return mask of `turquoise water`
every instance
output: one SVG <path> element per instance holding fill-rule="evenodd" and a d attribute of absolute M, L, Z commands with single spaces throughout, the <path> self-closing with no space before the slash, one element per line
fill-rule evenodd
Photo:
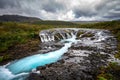
<path fill-rule="evenodd" d="M 69 39 L 62 40 L 61 42 L 65 43 L 63 47 L 61 49 L 51 52 L 49 52 L 45 54 L 39 54 L 27 57 L 24 58 L 17 61 L 15 61 L 7 65 L 3 66 L 0 67 L 0 80 L 23 80 L 28 76 L 29 72 L 33 71 L 31 70 L 34 69 L 39 66 L 45 66 L 43 65 L 53 63 L 59 60 L 63 54 L 67 52 L 69 47 L 71 47 L 71 44 L 76 41 L 75 38 L 76 38 L 73 34 L 73 37 Z"/>
<path fill-rule="evenodd" d="M 51 52 L 44 54 L 39 54 L 24 58 L 16 62 L 11 64 L 6 67 L 7 68 L 14 74 L 18 74 L 22 72 L 28 72 L 35 68 L 39 66 L 44 66 L 45 64 L 49 64 L 55 62 L 60 59 L 60 58 L 66 51 L 67 53 L 67 49 L 70 47 L 71 43 L 66 43 L 65 46 L 58 50 L 53 52 Z"/>

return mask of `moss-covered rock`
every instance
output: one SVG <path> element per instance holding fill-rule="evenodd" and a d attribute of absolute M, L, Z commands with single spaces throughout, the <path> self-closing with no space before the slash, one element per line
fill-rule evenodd
<path fill-rule="evenodd" d="M 62 33 L 56 33 L 54 36 L 56 41 L 63 39 L 62 35 L 60 34 Z"/>
<path fill-rule="evenodd" d="M 79 37 L 81 36 L 79 35 L 86 33 L 82 31 L 78 31 L 76 36 Z"/>
<path fill-rule="evenodd" d="M 101 70 L 99 75 L 97 76 L 98 80 L 119 80 L 120 78 L 120 64 L 119 66 L 117 62 L 110 62 L 108 66 L 106 67 L 101 67 Z"/>
<path fill-rule="evenodd" d="M 92 33 L 87 33 L 83 35 L 82 34 L 82 38 L 87 37 L 93 37 L 95 35 Z"/>

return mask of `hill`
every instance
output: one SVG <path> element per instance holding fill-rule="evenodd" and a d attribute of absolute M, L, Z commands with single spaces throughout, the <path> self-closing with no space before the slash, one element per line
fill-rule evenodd
<path fill-rule="evenodd" d="M 64 25 L 71 26 L 76 25 L 78 24 L 66 21 L 58 21 L 46 20 L 42 20 L 38 18 L 34 17 L 29 17 L 17 15 L 4 15 L 0 16 L 0 22 L 22 22 L 20 23 L 25 22 L 30 23 L 38 25 L 53 25 L 53 26 L 57 25 L 55 26 L 60 25 Z"/>
<path fill-rule="evenodd" d="M 0 22 L 30 22 L 41 21 L 41 19 L 33 17 L 29 17 L 17 15 L 3 15 L 1 16 L 0 17 Z"/>
<path fill-rule="evenodd" d="M 93 23 L 106 22 L 108 21 L 70 21 L 73 23 L 80 24 Z"/>
<path fill-rule="evenodd" d="M 78 24 L 67 21 L 55 21 L 49 20 L 45 20 L 43 21 L 39 21 L 33 22 L 33 24 L 42 25 L 47 25 L 58 26 L 62 25 L 71 26 L 77 26 Z"/>

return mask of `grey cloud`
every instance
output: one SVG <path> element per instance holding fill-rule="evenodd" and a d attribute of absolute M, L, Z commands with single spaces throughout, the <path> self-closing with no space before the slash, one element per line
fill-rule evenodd
<path fill-rule="evenodd" d="M 118 4 L 114 10 L 115 11 L 120 11 L 120 3 L 119 6 Z"/>
<path fill-rule="evenodd" d="M 118 11 L 114 10 L 113 12 L 109 12 L 107 15 L 103 16 L 103 18 L 112 19 L 120 19 L 120 9 L 119 11 L 117 10 Z"/>
<path fill-rule="evenodd" d="M 119 15 L 118 13 L 113 15 L 104 16 L 102 17 L 109 19 L 120 19 L 120 13 Z"/>
<path fill-rule="evenodd" d="M 48 12 L 56 12 L 64 9 L 65 8 L 63 4 L 58 3 L 57 1 L 51 0 L 50 2 L 43 4 L 42 5 L 42 9 Z"/>
<path fill-rule="evenodd" d="M 102 10 L 104 14 L 104 12 L 108 12 L 112 9 L 115 9 L 116 6 L 120 5 L 120 1 L 118 0 L 105 0 L 105 2 L 100 3 L 102 4 L 97 5 L 95 9 L 99 12 L 102 12 Z"/>
<path fill-rule="evenodd" d="M 89 0 L 66 0 L 68 1 L 62 0 L 0 0 L 0 15 L 7 14 L 15 14 L 29 16 L 33 16 L 38 17 L 43 19 L 60 20 L 82 20 L 83 16 L 86 20 L 89 18 L 95 20 L 105 20 L 103 19 L 109 20 L 116 19 L 120 18 L 120 0 Z"/>
<path fill-rule="evenodd" d="M 88 9 L 87 11 L 83 10 L 82 10 L 78 8 L 79 9 L 74 9 L 73 11 L 75 15 L 75 18 L 78 18 L 83 16 L 90 17 L 97 15 L 96 14 L 96 12 L 92 11 L 91 11 Z"/>
<path fill-rule="evenodd" d="M 116 8 L 118 9 L 115 9 L 115 11 L 120 11 L 120 8 Z"/>
<path fill-rule="evenodd" d="M 3 9 L 8 7 L 12 8 L 16 7 L 20 7 L 20 5 L 18 1 L 14 0 L 0 0 L 0 8 L 2 9 L 3 7 Z"/>

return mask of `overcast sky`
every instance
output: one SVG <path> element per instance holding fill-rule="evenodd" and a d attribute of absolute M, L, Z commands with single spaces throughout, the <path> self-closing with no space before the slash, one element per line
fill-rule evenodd
<path fill-rule="evenodd" d="M 120 19 L 120 0 L 0 0 L 0 15 L 7 14 L 15 14 L 34 17 L 38 17 L 44 20 L 72 20 L 77 21 L 75 20 L 83 21 L 100 20 L 107 20 Z"/>

